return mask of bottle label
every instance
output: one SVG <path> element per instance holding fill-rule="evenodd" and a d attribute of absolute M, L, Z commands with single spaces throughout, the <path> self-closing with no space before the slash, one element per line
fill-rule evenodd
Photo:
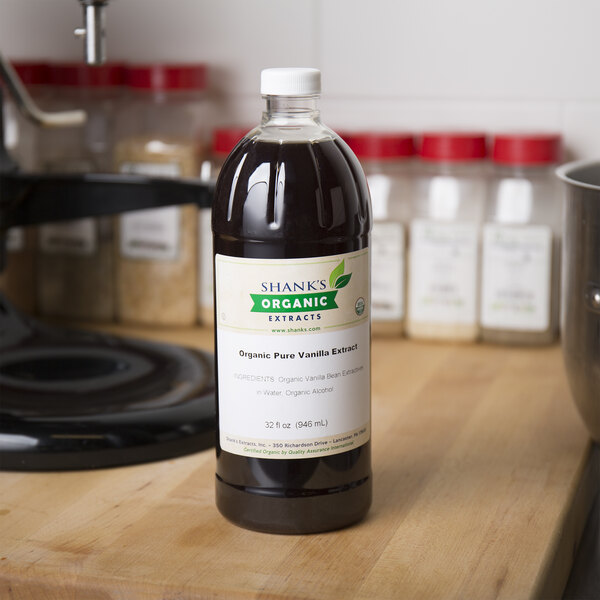
<path fill-rule="evenodd" d="M 171 261 L 178 259 L 180 248 L 180 230 L 181 212 L 179 206 L 156 208 L 125 213 L 120 218 L 120 255 L 126 258 Z M 143 162 L 125 162 L 120 165 L 120 172 L 125 173 L 136 174 L 157 177 L 176 177 L 180 175 L 180 168 L 177 163 Z"/>
<path fill-rule="evenodd" d="M 488 224 L 483 229 L 482 306 L 481 313 L 481 322 L 484 327 L 525 331 L 544 331 L 548 329 L 550 320 L 551 275 L 552 263 L 552 230 L 546 226 L 507 226 Z"/>
<path fill-rule="evenodd" d="M 451 324 L 476 324 L 478 230 L 476 224 L 466 223 L 443 223 L 424 220 L 414 220 L 411 225 L 409 301 L 410 320 L 417 322 Z"/>
<path fill-rule="evenodd" d="M 371 241 L 372 267 L 372 320 L 401 320 L 404 315 L 404 244 L 404 229 L 402 224 L 390 222 L 386 223 L 377 222 L 373 225 Z"/>
<path fill-rule="evenodd" d="M 62 223 L 43 225 L 39 227 L 39 241 L 41 252 L 48 254 L 56 254 L 80 256 L 91 256 L 97 251 L 97 231 L 94 219 L 90 218 L 85 218 Z"/>
<path fill-rule="evenodd" d="M 338 454 L 361 446 L 370 439 L 370 386 L 369 251 L 363 250 L 340 255 L 297 259 L 258 259 L 238 258 L 216 254 L 215 259 L 220 444 L 224 450 L 238 455 L 276 459 L 308 458 Z"/>

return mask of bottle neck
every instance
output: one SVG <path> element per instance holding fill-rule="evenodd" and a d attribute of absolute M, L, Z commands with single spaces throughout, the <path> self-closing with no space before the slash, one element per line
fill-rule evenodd
<path fill-rule="evenodd" d="M 293 120 L 295 123 L 301 121 L 311 121 L 317 123 L 320 121 L 320 112 L 317 105 L 319 96 L 277 96 L 269 95 L 264 97 L 266 101 L 266 109 L 263 115 L 263 123 Z"/>

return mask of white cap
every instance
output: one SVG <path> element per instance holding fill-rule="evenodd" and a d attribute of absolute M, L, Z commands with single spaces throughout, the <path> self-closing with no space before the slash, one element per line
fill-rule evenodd
<path fill-rule="evenodd" d="M 310 68 L 270 68 L 262 70 L 261 75 L 261 95 L 299 96 L 319 95 L 321 91 L 321 73 L 318 69 Z"/>

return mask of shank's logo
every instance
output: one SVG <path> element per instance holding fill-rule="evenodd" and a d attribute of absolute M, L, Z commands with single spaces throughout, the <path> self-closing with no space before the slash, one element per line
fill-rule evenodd
<path fill-rule="evenodd" d="M 284 283 L 279 282 L 263 283 L 260 288 L 265 291 L 273 291 L 320 290 L 304 293 L 250 294 L 253 302 L 251 312 L 276 313 L 290 313 L 318 311 L 335 309 L 339 307 L 335 301 L 338 290 L 349 284 L 352 274 L 344 274 L 345 264 L 343 259 L 332 271 L 329 278 L 329 286 L 332 290 L 326 290 L 326 282 L 322 280 L 304 282 Z"/>

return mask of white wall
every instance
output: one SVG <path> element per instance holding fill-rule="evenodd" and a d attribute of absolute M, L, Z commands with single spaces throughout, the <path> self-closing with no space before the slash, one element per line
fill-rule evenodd
<path fill-rule="evenodd" d="M 563 131 L 572 157 L 600 157 L 600 1 L 594 0 L 150 0 L 112 0 L 107 9 L 110 59 L 185 61 L 205 61 L 213 68 L 212 87 L 222 106 L 218 120 L 254 124 L 263 106 L 258 96 L 259 71 L 266 66 L 317 66 L 323 70 L 324 94 L 322 105 L 324 120 L 334 128 L 422 129 L 447 128 L 499 130 L 526 129 Z M 72 29 L 80 24 L 81 16 L 77 0 L 0 0 L 0 50 L 10 58 L 80 58 L 82 44 L 72 37 Z"/>

